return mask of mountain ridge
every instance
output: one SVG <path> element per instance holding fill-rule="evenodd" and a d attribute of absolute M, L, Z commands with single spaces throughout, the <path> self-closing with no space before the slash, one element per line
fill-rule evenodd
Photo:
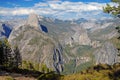
<path fill-rule="evenodd" d="M 103 35 L 103 34 L 106 35 L 111 34 L 111 32 L 105 33 L 103 33 L 103 31 L 108 30 L 113 31 L 112 29 L 114 28 L 113 24 L 100 28 L 98 27 L 95 31 L 91 29 L 93 28 L 87 29 L 85 28 L 79 24 L 74 24 L 70 21 L 65 21 L 48 18 L 45 18 L 41 16 L 39 16 L 35 14 L 30 14 L 33 16 L 29 16 L 28 21 L 22 25 L 14 27 L 11 32 L 9 37 L 8 40 L 12 46 L 13 49 L 15 47 L 13 46 L 18 46 L 19 49 L 22 56 L 22 59 L 28 63 L 31 62 L 33 65 L 34 68 L 36 64 L 35 63 L 40 66 L 40 65 L 44 65 L 49 68 L 60 73 L 66 73 L 64 72 L 73 73 L 79 71 L 83 68 L 84 68 L 85 63 L 87 68 L 88 67 L 94 64 L 94 61 L 98 61 L 94 59 L 94 55 L 95 56 L 93 53 L 98 49 L 101 48 L 104 43 L 105 40 L 110 40 L 108 39 L 103 39 L 99 40 L 99 37 Z M 100 21 L 99 23 L 94 23 L 96 24 L 92 27 L 97 27 L 97 25 L 103 25 Z M 89 21 L 83 20 L 87 23 L 91 22 L 93 23 L 95 21 Z M 99 35 L 100 36 L 96 35 L 93 35 L 98 33 Z M 111 38 L 117 35 L 115 33 L 115 35 L 111 37 Z M 100 29 L 100 31 L 99 32 L 96 31 Z M 113 27 L 111 29 L 110 26 L 112 26 Z M 111 23 L 111 22 L 112 21 L 108 22 Z M 111 49 L 115 47 L 110 48 Z M 101 52 L 100 55 L 102 55 Z M 69 67 L 70 65 L 71 67 L 71 68 Z M 39 67 L 38 70 L 40 70 Z M 106 23 L 107 25 L 107 20 Z M 35 22 L 34 20 L 35 18 Z"/>

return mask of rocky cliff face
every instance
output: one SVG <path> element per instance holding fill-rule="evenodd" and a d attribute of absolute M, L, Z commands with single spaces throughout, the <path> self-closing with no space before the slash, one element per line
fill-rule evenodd
<path fill-rule="evenodd" d="M 29 16 L 26 24 L 31 26 L 32 27 L 36 29 L 39 29 L 39 25 L 38 16 L 36 14 L 32 13 L 29 15 Z"/>
<path fill-rule="evenodd" d="M 117 62 L 118 62 L 118 52 L 116 48 L 114 47 L 112 43 L 106 42 L 105 42 L 102 47 L 103 48 L 98 49 L 100 50 L 95 51 L 94 56 L 95 54 L 95 58 L 96 64 L 102 63 L 103 64 L 110 64 L 111 65 Z"/>
<path fill-rule="evenodd" d="M 1 20 L 0 18 L 0 38 L 6 38 L 4 37 L 8 38 L 10 35 L 13 28 L 16 28 L 24 24 L 25 24 L 26 20 L 24 19 L 15 19 L 15 18 L 11 20 L 7 19 L 9 20 Z"/>
<path fill-rule="evenodd" d="M 100 47 L 101 47 L 102 41 L 101 41 L 97 38 L 93 38 L 89 35 L 90 31 L 83 28 L 85 27 L 80 25 L 74 24 L 69 23 L 71 22 L 67 22 L 59 20 L 54 20 L 47 18 L 41 17 L 37 18 L 39 17 L 35 14 L 30 14 L 27 23 L 21 26 L 14 28 L 9 38 L 9 42 L 12 44 L 12 48 L 13 47 L 17 45 L 20 51 L 22 58 L 22 60 L 33 62 L 33 63 L 44 64 L 49 68 L 54 70 L 58 72 L 62 72 L 62 71 L 66 73 L 66 72 L 71 73 L 78 71 L 78 69 L 81 69 L 81 64 L 83 68 L 84 67 L 92 65 L 93 52 Z M 94 53 L 96 61 L 96 64 L 103 63 L 112 64 L 116 62 L 117 62 L 117 51 L 111 43 L 105 43 L 102 47 L 102 48 L 98 50 Z M 104 31 L 100 33 L 105 34 L 106 31 L 110 32 L 112 31 L 107 31 L 110 29 Z M 94 35 L 101 38 L 102 39 L 99 35 Z M 93 34 L 99 33 L 97 31 Z M 66 44 L 70 44 L 71 45 L 66 45 Z"/>
<path fill-rule="evenodd" d="M 54 39 L 50 37 L 46 34 L 42 33 L 39 29 L 38 31 L 38 21 L 36 21 L 37 19 L 35 18 L 33 18 L 33 16 L 36 17 L 36 15 L 31 15 L 31 17 L 29 17 L 31 20 L 27 19 L 29 20 L 27 21 L 29 24 L 30 25 L 26 25 L 26 24 L 17 28 L 13 30 L 9 38 L 9 41 L 12 46 L 13 47 L 17 45 L 20 51 L 22 58 L 22 60 L 28 61 L 39 64 L 45 64 L 48 68 L 58 71 L 56 72 L 61 72 L 62 70 L 62 64 L 63 66 L 62 59 L 62 47 L 58 45 L 58 44 Z M 35 19 L 35 22 L 34 21 L 34 20 Z M 33 21 L 33 22 L 31 21 L 33 20 Z"/>
<path fill-rule="evenodd" d="M 84 45 L 90 45 L 91 41 L 89 37 L 88 36 L 87 32 L 84 28 L 80 27 L 74 27 L 73 29 L 75 32 L 71 37 L 66 40 L 66 44 L 70 44 L 71 45 L 75 43 L 75 44 Z"/>
<path fill-rule="evenodd" d="M 58 73 L 59 71 L 59 73 L 63 71 L 63 49 L 61 45 L 59 43 L 58 47 L 54 48 L 53 60 L 54 60 L 53 64 L 57 71 Z"/>

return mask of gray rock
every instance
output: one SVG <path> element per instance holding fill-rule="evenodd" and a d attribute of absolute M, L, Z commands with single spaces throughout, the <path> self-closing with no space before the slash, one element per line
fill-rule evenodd
<path fill-rule="evenodd" d="M 65 39 L 66 43 L 66 44 L 70 44 L 71 45 L 75 43 L 75 44 L 84 45 L 90 45 L 91 41 L 89 37 L 88 38 L 87 30 L 86 30 L 83 28 L 79 26 L 77 26 L 72 29 L 76 32 L 71 36 L 70 35 L 70 39 L 69 37 L 66 41 Z"/>
<path fill-rule="evenodd" d="M 118 50 L 114 47 L 112 43 L 108 42 L 105 42 L 102 47 L 103 48 L 101 48 L 94 52 L 96 63 L 97 64 L 101 63 L 102 64 L 107 64 L 111 65 L 117 62 L 118 62 L 118 55 L 117 57 L 118 53 Z"/>
<path fill-rule="evenodd" d="M 58 45 L 58 47 L 54 48 L 54 52 L 53 57 L 54 63 L 53 63 L 55 68 L 58 73 L 59 71 L 59 73 L 63 71 L 63 50 L 61 45 Z"/>
<path fill-rule="evenodd" d="M 29 16 L 26 24 L 33 27 L 33 28 L 38 29 L 39 29 L 39 22 L 38 17 L 35 13 L 31 13 Z"/>
<path fill-rule="evenodd" d="M 10 36 L 8 42 L 9 40 L 9 42 L 12 46 L 13 47 L 17 45 L 20 51 L 20 52 L 22 59 L 22 60 L 29 61 L 33 63 L 42 64 L 44 64 L 49 68 L 58 72 L 64 71 L 63 70 L 63 65 L 62 56 L 63 52 L 62 50 L 62 46 L 58 45 L 58 42 L 56 41 L 47 34 L 43 33 L 39 30 L 37 29 L 39 28 L 38 21 L 36 21 L 37 19 L 36 15 L 31 15 L 29 18 L 32 16 L 31 20 L 28 19 L 28 23 L 30 23 L 29 25 L 27 24 L 26 26 L 26 24 L 22 26 L 18 27 L 14 29 L 13 30 Z M 35 23 L 34 21 L 35 18 Z M 33 23 L 32 21 L 33 19 Z"/>

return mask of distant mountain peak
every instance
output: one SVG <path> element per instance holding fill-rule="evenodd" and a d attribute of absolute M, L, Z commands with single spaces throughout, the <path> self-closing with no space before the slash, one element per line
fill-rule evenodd
<path fill-rule="evenodd" d="M 39 29 L 39 22 L 38 15 L 34 13 L 31 13 L 29 16 L 26 24 L 31 26 L 32 27 L 36 29 Z"/>

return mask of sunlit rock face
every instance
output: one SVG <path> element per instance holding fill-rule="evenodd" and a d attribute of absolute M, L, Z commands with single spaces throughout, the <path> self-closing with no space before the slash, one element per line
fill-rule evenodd
<path fill-rule="evenodd" d="M 105 42 L 102 47 L 102 48 L 97 50 L 94 54 L 95 55 L 96 63 L 97 64 L 101 63 L 102 64 L 110 64 L 111 65 L 117 62 L 118 62 L 118 50 L 114 47 L 112 43 L 108 42 Z"/>
<path fill-rule="evenodd" d="M 36 29 L 39 29 L 39 22 L 38 17 L 35 13 L 31 13 L 29 16 L 26 24 L 31 26 Z"/>
<path fill-rule="evenodd" d="M 9 38 L 9 42 L 12 46 L 14 48 L 16 46 L 18 46 L 23 61 L 29 61 L 36 64 L 43 64 L 47 66 L 49 68 L 55 71 L 60 72 L 63 70 L 62 53 L 63 55 L 62 46 L 61 47 L 59 43 L 52 38 L 46 34 L 45 34 L 41 31 L 48 32 L 48 31 L 46 27 L 42 25 L 43 28 L 42 29 L 42 31 L 39 28 L 40 28 L 39 26 L 39 22 L 36 14 L 30 14 L 28 19 L 27 24 L 26 24 L 15 29 L 13 29 L 12 33 L 11 33 Z"/>
<path fill-rule="evenodd" d="M 34 63 L 45 64 L 47 67 L 60 73 L 63 71 L 63 72 L 67 72 L 70 73 L 78 71 L 77 68 L 80 69 L 81 65 L 83 64 L 90 63 L 90 65 L 86 65 L 87 67 L 91 65 L 91 63 L 97 62 L 96 63 L 96 64 L 103 63 L 108 64 L 112 64 L 117 62 L 117 58 L 116 53 L 117 55 L 117 51 L 115 48 L 111 47 L 111 43 L 105 44 L 104 45 L 104 46 L 101 50 L 102 44 L 105 43 L 100 41 L 104 39 L 104 37 L 99 37 L 109 33 L 103 33 L 107 31 L 112 34 L 113 28 L 107 29 L 106 29 L 103 31 L 99 32 L 99 30 L 98 28 L 93 31 L 91 31 L 91 29 L 87 29 L 79 24 L 70 24 L 72 23 L 68 21 L 68 22 L 60 20 L 55 19 L 55 20 L 48 18 L 47 18 L 40 16 L 40 17 L 35 14 L 30 14 L 29 17 L 24 25 L 20 26 L 18 24 L 18 27 L 14 28 L 11 34 L 10 35 L 9 39 L 10 45 L 11 43 L 13 47 L 17 45 L 19 49 L 23 60 L 26 60 Z M 93 53 L 95 53 L 95 59 L 97 60 L 93 60 Z M 95 52 L 94 51 L 99 48 L 100 49 Z M 69 65 L 71 67 L 68 69 Z M 109 47 L 111 50 L 108 49 Z M 100 35 L 95 35 L 98 34 Z M 71 45 L 66 45 L 69 44 Z M 89 28 L 89 24 L 88 27 Z M 115 54 L 114 52 L 115 50 Z"/>
<path fill-rule="evenodd" d="M 74 44 L 85 45 L 90 45 L 91 43 L 91 41 L 89 37 L 88 38 L 87 30 L 83 29 L 85 28 L 80 27 L 76 27 L 72 29 L 76 32 L 71 36 L 69 36 L 71 37 L 66 40 L 66 44 L 70 44 L 70 45 Z"/>

